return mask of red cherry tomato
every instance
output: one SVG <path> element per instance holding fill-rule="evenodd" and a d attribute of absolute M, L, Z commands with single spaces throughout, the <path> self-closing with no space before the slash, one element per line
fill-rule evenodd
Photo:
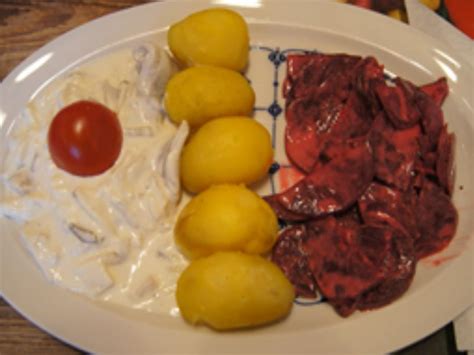
<path fill-rule="evenodd" d="M 114 164 L 120 153 L 122 142 L 122 132 L 119 121 L 115 113 L 106 107 L 98 103 L 89 101 L 78 101 L 64 108 L 56 114 L 49 128 L 48 137 L 48 146 L 52 160 L 60 168 L 72 174 L 82 176 L 91 176 L 101 174 Z"/>

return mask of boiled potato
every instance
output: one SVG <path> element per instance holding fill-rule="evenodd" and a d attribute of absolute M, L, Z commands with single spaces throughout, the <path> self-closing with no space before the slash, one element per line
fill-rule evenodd
<path fill-rule="evenodd" d="M 231 10 L 214 8 L 198 12 L 191 15 L 179 22 L 171 26 L 168 32 L 168 42 L 170 49 L 176 58 L 182 63 L 188 66 L 199 65 L 210 65 L 224 67 L 232 70 L 241 71 L 246 67 L 248 61 L 249 47 L 249 37 L 247 25 L 243 18 L 237 13 Z"/>
<path fill-rule="evenodd" d="M 207 66 L 201 66 L 187 69 L 175 75 L 167 84 L 165 95 L 165 107 L 170 119 L 176 123 L 186 120 L 193 127 L 199 126 L 211 119 L 224 116 L 244 115 L 251 115 L 255 101 L 255 94 L 248 82 L 241 74 L 227 69 Z"/>
<path fill-rule="evenodd" d="M 189 140 L 182 152 L 180 165 L 181 177 L 184 188 L 191 192 L 199 192 L 214 184 L 227 183 L 236 183 L 250 184 L 264 178 L 273 160 L 273 152 L 270 135 L 262 125 L 253 119 L 242 117 L 228 117 L 213 120 L 202 126 Z"/>
<path fill-rule="evenodd" d="M 181 275 L 177 284 L 176 298 L 181 313 L 186 320 L 193 324 L 204 323 L 216 329 L 223 330 L 262 325 L 282 318 L 290 312 L 295 294 L 293 287 L 276 265 L 260 256 L 243 254 L 239 252 L 220 252 L 207 257 L 193 261 Z"/>
<path fill-rule="evenodd" d="M 185 256 L 192 259 L 205 256 L 217 251 L 241 251 L 249 253 L 259 254 L 269 252 L 277 238 L 278 228 L 277 218 L 271 207 L 260 197 L 254 192 L 241 185 L 217 185 L 209 188 L 192 199 L 181 212 L 175 226 L 175 237 L 176 243 Z"/>

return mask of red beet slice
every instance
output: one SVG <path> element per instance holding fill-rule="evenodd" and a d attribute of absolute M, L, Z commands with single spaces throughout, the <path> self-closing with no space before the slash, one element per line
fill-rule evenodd
<path fill-rule="evenodd" d="M 289 211 L 300 220 L 305 217 L 309 219 L 343 210 L 352 205 L 366 189 L 372 180 L 374 172 L 374 167 L 372 151 L 365 136 L 338 142 L 331 141 L 323 151 L 312 172 L 294 186 L 271 198 L 273 204 L 277 203 L 280 205 L 275 210 L 278 216 L 284 219 L 286 215 L 280 211 Z"/>
<path fill-rule="evenodd" d="M 342 103 L 338 97 L 320 95 L 316 97 L 294 100 L 287 109 L 287 123 L 285 139 L 286 152 L 290 160 L 303 171 L 310 172 L 313 168 L 323 148 L 329 140 L 338 140 L 361 136 L 368 132 L 371 122 L 364 103 L 358 93 L 354 91 L 350 95 L 346 103 Z"/>
<path fill-rule="evenodd" d="M 365 309 L 378 307 L 389 303 L 396 299 L 406 290 L 414 274 L 415 261 L 412 239 L 397 230 L 383 225 L 366 225 L 359 227 L 351 227 L 342 224 L 332 217 L 307 224 L 308 237 L 303 244 L 303 249 L 306 253 L 309 266 L 321 292 L 342 316 L 347 316 L 357 309 Z"/>
<path fill-rule="evenodd" d="M 316 297 L 317 293 L 317 288 L 316 283 L 312 274 L 308 267 L 306 255 L 302 248 L 303 241 L 306 237 L 306 229 L 305 225 L 294 225 L 286 228 L 281 232 L 277 241 L 273 248 L 272 255 L 272 261 L 276 263 L 282 270 L 293 285 L 294 285 L 297 296 L 312 298 Z"/>
<path fill-rule="evenodd" d="M 442 77 L 434 82 L 427 84 L 421 86 L 420 89 L 426 94 L 431 97 L 438 106 L 442 105 L 449 92 L 447 81 L 445 77 Z"/>
<path fill-rule="evenodd" d="M 417 263 L 414 247 L 412 239 L 408 235 L 401 233 L 396 229 L 392 229 L 388 234 L 390 237 L 390 248 L 385 260 L 385 263 L 388 270 L 386 278 L 379 284 L 375 287 L 363 293 L 357 301 L 357 309 L 361 310 L 365 310 L 377 308 L 390 304 L 404 294 L 410 285 L 414 277 Z M 374 226 L 367 226 L 366 232 L 371 233 Z"/>
<path fill-rule="evenodd" d="M 416 196 L 414 192 L 403 192 L 383 185 L 379 183 L 373 182 L 367 189 L 363 195 L 359 198 L 358 202 L 360 213 L 364 222 L 369 224 L 373 223 L 377 224 L 388 225 L 395 229 L 398 229 L 415 239 L 419 237 L 416 218 Z"/>
<path fill-rule="evenodd" d="M 415 242 L 415 248 L 418 259 L 431 255 L 440 251 L 447 247 L 454 236 L 456 230 L 458 218 L 457 212 L 449 197 L 441 187 L 426 179 L 418 199 L 417 208 L 417 217 L 420 236 Z"/>
<path fill-rule="evenodd" d="M 436 148 L 442 128 L 444 124 L 444 119 L 443 114 L 439 105 L 429 96 L 420 91 L 417 100 L 417 104 L 421 113 L 421 121 L 424 132 L 427 138 L 427 143 L 425 146 L 424 151 L 434 151 Z"/>
<path fill-rule="evenodd" d="M 445 125 L 442 130 L 439 137 L 437 153 L 438 153 L 436 163 L 436 172 L 438 179 L 439 183 L 445 190 L 450 196 L 453 190 L 454 184 L 454 151 L 455 137 L 453 133 L 449 134 L 447 130 L 447 126 Z"/>
<path fill-rule="evenodd" d="M 396 78 L 394 81 L 395 86 L 391 86 L 386 83 L 379 82 L 375 87 L 375 90 L 387 116 L 391 122 L 396 128 L 401 129 L 409 128 L 417 124 L 421 115 L 416 102 L 418 89 L 409 82 L 400 78 Z"/>
<path fill-rule="evenodd" d="M 414 175 L 415 165 L 420 149 L 418 138 L 421 136 L 420 126 L 416 125 L 408 129 L 396 130 L 387 122 L 383 113 L 380 113 L 372 126 L 370 137 L 370 142 L 374 151 L 375 165 L 375 175 L 381 180 L 402 190 L 406 190 L 411 186 Z"/>
<path fill-rule="evenodd" d="M 307 173 L 311 171 L 319 155 L 327 140 L 334 139 L 342 139 L 358 136 L 366 133 L 369 128 L 371 117 L 368 113 L 364 99 L 356 91 L 351 90 L 355 75 L 362 71 L 366 71 L 365 76 L 374 75 L 374 69 L 367 68 L 374 63 L 366 60 L 362 61 L 360 57 L 344 55 L 329 55 L 313 54 L 311 55 L 289 55 L 288 60 L 288 75 L 284 88 L 284 94 L 287 98 L 286 109 L 286 115 L 287 125 L 285 135 L 285 145 L 288 156 L 292 163 Z M 353 69 L 360 66 L 359 70 Z"/>
<path fill-rule="evenodd" d="M 449 197 L 453 188 L 454 135 L 448 133 L 440 106 L 448 94 L 447 80 L 443 78 L 420 87 L 400 78 L 385 80 L 382 66 L 372 57 L 363 58 L 346 55 L 288 55 L 288 73 L 284 87 L 286 102 L 286 126 L 285 144 L 288 158 L 307 175 L 292 187 L 278 194 L 266 198 L 281 220 L 300 223 L 283 229 L 272 253 L 272 260 L 279 265 L 293 284 L 299 296 L 314 298 L 318 292 L 324 295 L 340 315 L 347 316 L 355 311 L 377 308 L 393 302 L 407 290 L 414 277 L 417 260 L 442 250 L 453 238 L 457 223 L 457 213 Z M 387 0 L 382 6 L 393 6 L 398 0 Z"/>

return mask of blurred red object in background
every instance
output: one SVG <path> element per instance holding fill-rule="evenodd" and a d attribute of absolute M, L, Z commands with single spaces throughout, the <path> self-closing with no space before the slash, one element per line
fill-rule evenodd
<path fill-rule="evenodd" d="M 455 25 L 462 31 L 474 40 L 474 0 L 445 0 L 445 5 L 449 13 L 450 18 Z"/>

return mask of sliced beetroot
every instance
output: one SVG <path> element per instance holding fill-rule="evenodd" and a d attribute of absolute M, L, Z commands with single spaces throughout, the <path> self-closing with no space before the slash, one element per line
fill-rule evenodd
<path fill-rule="evenodd" d="M 307 220 L 309 217 L 304 214 L 294 212 L 286 208 L 280 201 L 280 194 L 265 196 L 264 199 L 272 208 L 275 213 L 279 219 L 288 222 L 299 222 Z"/>
<path fill-rule="evenodd" d="M 396 189 L 385 186 L 379 183 L 373 182 L 359 199 L 358 204 L 360 213 L 364 222 L 370 224 L 374 224 L 388 225 L 393 228 L 401 231 L 415 240 L 419 235 L 416 218 L 416 211 L 417 195 L 412 191 L 403 192 Z"/>
<path fill-rule="evenodd" d="M 281 209 L 286 210 L 298 216 L 304 216 L 308 219 L 344 210 L 354 203 L 370 184 L 374 173 L 374 167 L 372 151 L 366 137 L 362 137 L 336 142 L 331 140 L 322 152 L 312 172 L 292 187 L 281 193 L 276 195 L 273 201 L 280 205 L 275 210 L 280 218 L 284 218 Z"/>
<path fill-rule="evenodd" d="M 390 236 L 390 244 L 389 251 L 386 255 L 385 263 L 388 270 L 386 277 L 383 281 L 373 288 L 363 293 L 357 301 L 357 309 L 361 310 L 365 310 L 377 308 L 390 304 L 404 294 L 410 285 L 415 274 L 417 260 L 416 258 L 414 246 L 412 238 L 396 229 L 392 229 L 386 234 Z M 365 233 L 372 233 L 374 226 L 366 226 Z"/>
<path fill-rule="evenodd" d="M 353 83 L 355 89 L 365 100 L 367 104 L 367 109 L 371 112 L 371 116 L 375 117 L 380 110 L 380 104 L 376 92 L 374 88 L 379 84 L 385 81 L 383 70 L 383 66 L 378 63 L 374 57 L 367 57 L 362 60 L 354 70 L 355 71 Z"/>
<path fill-rule="evenodd" d="M 419 154 L 420 148 L 418 139 L 421 135 L 420 127 L 417 125 L 407 129 L 396 130 L 387 122 L 383 113 L 379 113 L 372 126 L 370 136 L 370 142 L 374 152 L 375 166 L 375 175 L 381 180 L 402 190 L 408 189 L 412 184 L 416 162 Z"/>
<path fill-rule="evenodd" d="M 337 119 L 342 106 L 342 103 L 334 97 L 310 97 L 296 100 L 288 106 L 286 113 L 287 123 L 285 134 L 285 148 L 289 159 L 302 170 L 306 172 L 311 171 L 330 133 L 330 129 Z"/>
<path fill-rule="evenodd" d="M 417 219 L 420 236 L 415 242 L 415 248 L 418 259 L 431 255 L 444 249 L 450 242 L 454 236 L 456 230 L 458 218 L 457 212 L 449 197 L 442 188 L 429 180 L 425 180 L 422 189 L 418 198 L 417 209 Z"/>
<path fill-rule="evenodd" d="M 320 290 L 329 300 L 334 299 L 354 298 L 374 286 L 383 279 L 385 272 L 383 268 L 383 255 L 386 248 L 384 238 L 373 238 L 365 239 L 366 235 L 360 234 L 360 228 L 353 228 L 340 224 L 333 216 L 325 219 L 307 224 L 308 236 L 303 245 L 303 249 L 308 256 L 308 263 Z"/>
<path fill-rule="evenodd" d="M 436 148 L 442 128 L 444 124 L 444 119 L 443 114 L 439 105 L 429 96 L 420 91 L 417 100 L 417 105 L 421 113 L 421 121 L 423 129 L 427 139 L 424 149 L 424 151 L 434 151 Z"/>
<path fill-rule="evenodd" d="M 437 252 L 446 247 L 454 236 L 457 223 L 457 213 L 450 199 L 453 186 L 454 135 L 448 133 L 440 106 L 448 93 L 447 80 L 443 78 L 429 84 L 419 87 L 403 79 L 386 80 L 382 66 L 372 57 L 362 58 L 354 56 L 312 54 L 288 56 L 288 73 L 284 87 L 286 102 L 286 128 L 285 145 L 289 160 L 308 174 L 292 187 L 280 193 L 266 198 L 280 219 L 297 223 L 283 230 L 273 250 L 272 258 L 284 271 L 295 287 L 299 296 L 312 298 L 320 291 L 340 315 L 347 316 L 355 311 L 377 308 L 393 302 L 407 290 L 413 279 L 417 260 Z"/>
<path fill-rule="evenodd" d="M 421 86 L 420 89 L 426 94 L 433 99 L 433 100 L 438 106 L 442 105 L 449 92 L 447 81 L 445 77 L 442 77 L 434 82 Z"/>
<path fill-rule="evenodd" d="M 308 266 L 306 256 L 302 248 L 303 241 L 306 237 L 306 229 L 305 225 L 294 225 L 286 228 L 281 232 L 277 241 L 273 248 L 272 255 L 272 261 L 276 263 L 282 270 L 293 285 L 294 285 L 297 296 L 312 298 L 316 297 L 317 293 L 317 288 L 315 280 Z"/>
<path fill-rule="evenodd" d="M 436 174 L 438 178 L 439 183 L 445 190 L 450 196 L 453 190 L 454 182 L 454 150 L 455 138 L 454 134 L 450 134 L 447 130 L 447 126 L 445 125 L 442 130 L 439 137 L 437 152 L 436 169 Z"/>
<path fill-rule="evenodd" d="M 351 208 L 342 212 L 336 213 L 335 212 L 334 216 L 341 225 L 349 227 L 356 227 L 360 226 L 363 222 L 357 204 L 353 204 L 355 205 Z"/>
<path fill-rule="evenodd" d="M 371 118 L 364 98 L 359 93 L 352 89 L 356 77 L 361 81 L 360 85 L 366 85 L 363 80 L 369 80 L 380 73 L 379 69 L 376 75 L 376 60 L 363 60 L 357 56 L 312 54 L 310 55 L 289 55 L 288 60 L 288 74 L 284 88 L 284 94 L 287 99 L 286 104 L 286 118 L 285 145 L 288 157 L 292 163 L 307 173 L 311 171 L 317 159 L 327 140 L 344 139 L 358 136 L 367 132 L 370 126 Z"/>
<path fill-rule="evenodd" d="M 371 121 L 364 102 L 358 93 L 354 91 L 349 96 L 345 103 L 335 96 L 319 95 L 293 101 L 287 108 L 287 123 L 285 135 L 285 146 L 288 157 L 294 164 L 307 173 L 312 170 L 321 152 L 329 140 L 338 140 L 361 136 L 367 133 L 370 127 Z"/>
<path fill-rule="evenodd" d="M 394 86 L 388 84 L 384 82 L 378 82 L 375 88 L 378 97 L 388 118 L 395 127 L 399 129 L 403 129 L 412 127 L 417 124 L 420 119 L 421 114 L 417 104 L 417 88 L 411 83 L 400 78 L 396 78 L 394 81 Z"/>
<path fill-rule="evenodd" d="M 288 65 L 288 84 L 284 92 L 285 97 L 291 101 L 292 99 L 306 96 L 315 90 L 319 90 L 320 93 L 328 92 L 335 93 L 342 99 L 347 96 L 347 91 L 352 80 L 353 69 L 362 58 L 358 56 L 354 56 L 343 54 L 337 54 L 329 55 L 314 53 L 316 54 L 298 55 L 289 55 L 287 59 Z"/>
<path fill-rule="evenodd" d="M 303 248 L 306 253 L 309 266 L 321 292 L 342 316 L 347 316 L 357 309 L 375 308 L 389 303 L 396 299 L 406 290 L 413 276 L 416 261 L 414 255 L 412 239 L 399 231 L 386 226 L 378 225 L 348 226 L 342 224 L 332 217 L 307 224 L 308 236 L 303 244 Z"/>
<path fill-rule="evenodd" d="M 287 57 L 288 73 L 283 94 L 289 104 L 293 99 L 306 96 L 314 90 L 318 88 L 323 79 L 322 77 L 325 69 L 330 60 L 329 56 L 314 53 L 316 54 L 301 55 L 301 54 L 290 55 Z"/>
<path fill-rule="evenodd" d="M 289 105 L 286 110 L 287 124 L 285 131 L 285 150 L 290 161 L 301 170 L 306 172 L 311 171 L 318 157 L 321 147 L 315 128 L 319 110 L 319 106 L 314 104 L 310 99 L 303 98 L 296 100 Z"/>

